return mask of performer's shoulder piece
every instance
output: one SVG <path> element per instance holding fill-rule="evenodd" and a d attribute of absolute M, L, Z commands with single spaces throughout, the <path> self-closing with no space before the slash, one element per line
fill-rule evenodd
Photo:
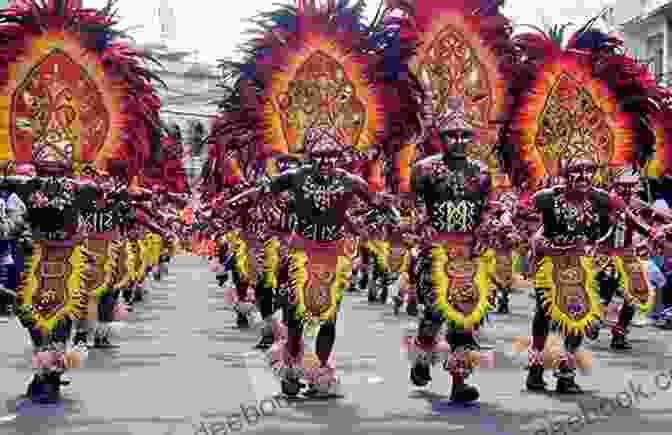
<path fill-rule="evenodd" d="M 533 204 L 539 209 L 546 209 L 552 207 L 554 197 L 560 192 L 555 188 L 545 188 L 547 189 L 542 189 L 535 193 L 532 198 Z"/>
<path fill-rule="evenodd" d="M 609 200 L 610 194 L 605 190 L 598 188 L 593 188 L 591 192 L 591 196 L 598 204 L 606 206 L 609 204 Z"/>
<path fill-rule="evenodd" d="M 443 154 L 436 154 L 427 157 L 418 161 L 415 165 L 417 167 L 422 167 L 430 165 L 441 162 L 443 158 Z"/>

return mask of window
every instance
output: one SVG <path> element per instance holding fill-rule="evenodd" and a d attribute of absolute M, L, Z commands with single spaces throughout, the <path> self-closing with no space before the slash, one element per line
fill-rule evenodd
<path fill-rule="evenodd" d="M 647 46 L 647 61 L 650 71 L 658 80 L 662 79 L 664 71 L 663 70 L 663 35 L 658 34 L 652 37 L 648 38 L 646 46 Z"/>

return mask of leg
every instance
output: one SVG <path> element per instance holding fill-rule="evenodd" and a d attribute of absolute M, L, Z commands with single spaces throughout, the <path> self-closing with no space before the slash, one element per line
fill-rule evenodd
<path fill-rule="evenodd" d="M 60 390 L 62 385 L 69 385 L 70 381 L 61 381 L 64 369 L 41 369 L 34 377 L 28 387 L 27 396 L 32 400 L 41 403 L 53 403 L 59 401 L 61 395 Z M 72 331 L 72 320 L 64 320 L 57 329 L 52 332 L 49 336 L 41 336 L 40 340 L 34 340 L 34 343 L 39 342 L 40 344 L 35 347 L 34 351 L 52 351 L 63 352 L 67 350 L 67 344 Z"/>
<path fill-rule="evenodd" d="M 73 346 L 88 346 L 88 339 L 91 328 L 90 325 L 90 321 L 86 320 L 84 319 L 76 321 L 77 326 L 73 340 Z"/>
<path fill-rule="evenodd" d="M 399 315 L 400 310 L 404 303 L 407 298 L 408 292 L 406 288 L 402 288 L 402 277 L 399 277 L 392 285 L 397 288 L 397 295 L 393 297 L 393 305 L 394 315 Z"/>
<path fill-rule="evenodd" d="M 248 285 L 247 281 L 243 277 L 235 267 L 232 268 L 233 276 L 233 280 L 235 287 L 236 295 L 239 303 L 246 300 Z M 234 310 L 236 313 L 236 323 L 238 328 L 244 329 L 249 327 L 249 323 L 247 317 L 242 314 L 238 307 L 238 305 L 234 305 Z"/>
<path fill-rule="evenodd" d="M 611 348 L 618 350 L 629 350 L 633 348 L 627 341 L 627 334 L 628 328 L 635 314 L 635 306 L 624 301 L 619 316 L 617 324 L 612 329 L 612 339 Z"/>
<path fill-rule="evenodd" d="M 320 366 L 308 368 L 306 370 L 305 378 L 309 385 L 309 389 L 303 393 L 307 396 L 329 396 L 333 394 L 338 394 L 339 381 L 336 375 L 334 366 L 332 353 L 336 335 L 336 319 L 324 322 L 320 327 L 315 344 L 315 350 Z"/>
<path fill-rule="evenodd" d="M 501 314 L 510 314 L 509 301 L 511 289 L 509 288 L 501 288 L 497 290 L 499 294 L 498 303 L 498 307 L 497 312 Z"/>
<path fill-rule="evenodd" d="M 362 247 L 360 250 L 361 259 L 360 274 L 359 286 L 360 290 L 365 290 L 368 288 L 369 274 L 369 254 L 365 247 Z"/>
<path fill-rule="evenodd" d="M 544 369 L 543 360 L 543 353 L 548 335 L 550 330 L 550 320 L 545 311 L 543 305 L 543 296 L 545 289 L 535 288 L 536 300 L 536 308 L 532 323 L 532 342 L 529 351 L 528 376 L 526 382 L 527 389 L 533 391 L 544 391 L 546 387 L 543 377 Z"/>
<path fill-rule="evenodd" d="M 565 353 L 555 374 L 558 379 L 556 387 L 556 392 L 563 394 L 578 394 L 582 393 L 581 388 L 575 383 L 576 369 L 576 354 L 582 342 L 583 337 L 579 335 L 577 336 L 567 336 L 565 339 Z"/>
<path fill-rule="evenodd" d="M 366 286 L 368 297 L 368 302 L 372 303 L 376 302 L 377 297 L 376 278 L 376 272 L 375 259 L 372 254 L 368 256 L 368 260 L 366 264 L 365 274 L 366 276 Z"/>
<path fill-rule="evenodd" d="M 419 312 L 418 309 L 417 295 L 415 291 L 407 291 L 406 298 L 406 311 L 408 315 L 413 317 L 417 316 Z"/>
<path fill-rule="evenodd" d="M 419 386 L 426 386 L 431 380 L 431 366 L 436 364 L 438 357 L 437 352 L 438 336 L 444 320 L 440 313 L 430 310 L 426 310 L 424 315 L 419 324 L 417 337 L 415 339 L 415 344 L 418 349 L 417 355 L 413 356 L 410 378 L 414 385 Z"/>
<path fill-rule="evenodd" d="M 316 353 L 320 362 L 323 367 L 326 366 L 332 351 L 335 342 L 336 334 L 336 321 L 330 321 L 323 324 L 320 328 L 316 342 Z"/>
<path fill-rule="evenodd" d="M 263 280 L 259 280 L 255 289 L 255 295 L 260 313 L 264 323 L 261 333 L 260 341 L 255 345 L 255 349 L 264 350 L 268 349 L 273 343 L 273 333 L 271 325 L 273 315 L 275 311 L 275 307 L 276 303 L 272 288 L 265 286 Z"/>
<path fill-rule="evenodd" d="M 113 347 L 109 340 L 111 330 L 110 323 L 114 320 L 113 317 L 115 302 L 115 296 L 114 291 L 110 291 L 102 297 L 98 306 L 98 326 L 96 329 L 94 337 L 94 347 L 99 348 L 108 348 Z"/>
<path fill-rule="evenodd" d="M 299 361 L 303 345 L 303 325 L 301 321 L 296 319 L 296 306 L 289 306 L 286 311 L 287 339 L 286 343 L 278 343 L 285 347 L 284 351 L 287 355 L 287 359 L 295 362 L 290 365 L 296 368 L 302 366 L 303 361 Z M 282 377 L 281 383 L 282 393 L 291 396 L 296 396 L 300 391 L 303 386 L 299 380 L 298 373 L 287 371 Z"/>
<path fill-rule="evenodd" d="M 445 367 L 450 373 L 453 379 L 453 385 L 451 395 L 451 400 L 458 402 L 469 402 L 477 400 L 479 396 L 478 388 L 466 384 L 465 381 L 471 374 L 473 370 L 468 362 L 467 353 L 478 349 L 472 332 L 468 331 L 449 331 L 445 337 L 451 348 L 451 355 Z"/>

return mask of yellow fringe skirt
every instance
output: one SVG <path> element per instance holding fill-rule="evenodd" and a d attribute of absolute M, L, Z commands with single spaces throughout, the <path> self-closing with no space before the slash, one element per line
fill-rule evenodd
<path fill-rule="evenodd" d="M 82 243 L 69 244 L 58 242 L 33 242 L 33 251 L 31 256 L 26 257 L 24 268 L 25 272 L 23 280 L 18 290 L 17 309 L 17 316 L 23 324 L 32 324 L 46 337 L 57 329 L 65 319 L 75 320 L 83 318 L 86 314 L 88 298 L 83 286 L 89 269 L 82 248 Z"/>
<path fill-rule="evenodd" d="M 289 251 L 289 268 L 290 284 L 297 310 L 297 317 L 301 320 L 309 321 L 313 320 L 322 321 L 335 320 L 345 290 L 350 284 L 352 273 L 352 261 L 354 246 L 352 241 L 342 240 L 337 242 L 320 243 L 305 241 L 298 246 L 293 246 Z"/>
<path fill-rule="evenodd" d="M 647 265 L 646 261 L 639 257 L 633 256 L 618 256 L 613 258 L 616 269 L 619 275 L 623 277 L 624 301 L 629 304 L 637 305 L 642 313 L 648 313 L 654 308 L 656 299 L 656 290 L 649 283 L 647 276 Z"/>
<path fill-rule="evenodd" d="M 495 257 L 487 253 L 475 258 L 470 258 L 464 249 L 456 246 L 450 242 L 444 243 L 433 243 L 431 249 L 431 277 L 433 293 L 433 306 L 446 320 L 450 328 L 471 330 L 478 328 L 487 311 L 491 309 L 490 298 L 492 291 L 492 286 L 490 275 Z"/>
<path fill-rule="evenodd" d="M 535 288 L 544 289 L 543 303 L 547 314 L 551 320 L 557 322 L 563 335 L 584 335 L 592 326 L 593 322 L 603 319 L 598 286 L 595 276 L 592 257 L 569 255 L 566 256 L 541 256 L 536 259 Z"/>

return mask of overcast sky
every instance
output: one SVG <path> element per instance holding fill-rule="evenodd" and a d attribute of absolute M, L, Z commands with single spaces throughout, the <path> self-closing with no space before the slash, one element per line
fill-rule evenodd
<path fill-rule="evenodd" d="M 168 2 L 173 7 L 176 18 L 176 48 L 198 49 L 200 53 L 200 60 L 214 63 L 218 58 L 232 56 L 237 44 L 243 41 L 246 36 L 241 33 L 250 27 L 244 20 L 253 16 L 258 12 L 271 8 L 274 3 L 282 3 L 282 0 L 118 0 L 122 28 L 138 26 L 131 34 L 140 42 L 149 42 L 158 41 L 160 33 L 157 10 L 161 2 Z M 609 0 L 559 0 L 555 1 L 507 0 L 506 15 L 516 23 L 542 25 L 549 21 L 553 24 L 562 24 L 569 22 L 581 24 L 598 13 Z M 84 0 L 84 6 L 97 8 L 105 5 L 106 0 Z M 379 0 L 369 0 L 369 13 L 373 16 Z M 535 3 L 543 5 L 544 9 L 533 7 Z"/>

